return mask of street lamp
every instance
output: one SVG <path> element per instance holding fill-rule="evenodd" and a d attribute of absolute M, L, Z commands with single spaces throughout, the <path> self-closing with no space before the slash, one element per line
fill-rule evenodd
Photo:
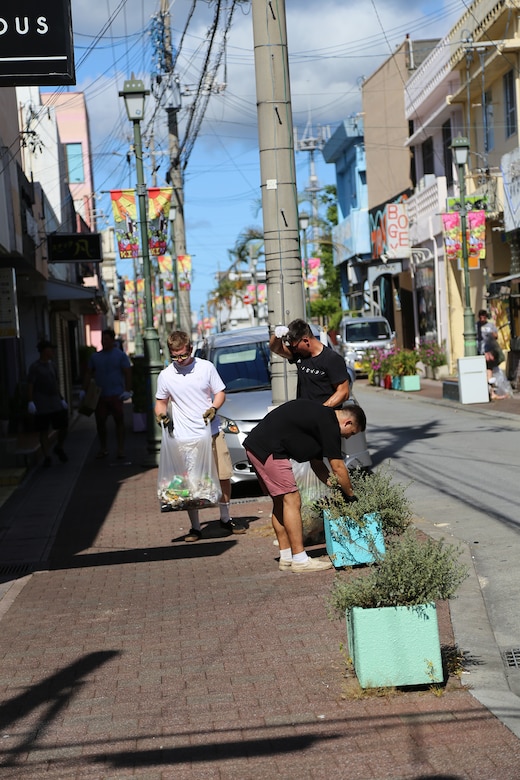
<path fill-rule="evenodd" d="M 137 180 L 136 190 L 139 207 L 139 219 L 145 290 L 145 310 L 144 345 L 147 403 L 147 448 L 148 456 L 145 465 L 153 466 L 158 464 L 161 442 L 159 429 L 155 421 L 154 409 L 157 378 L 162 368 L 159 335 L 153 324 L 153 309 L 152 305 L 153 295 L 151 279 L 151 268 L 148 239 L 147 206 L 147 191 L 144 178 L 143 156 L 140 123 L 144 116 L 145 96 L 151 93 L 145 89 L 144 82 L 132 74 L 131 79 L 124 82 L 123 90 L 118 95 L 124 98 L 128 118 L 133 124 Z"/>
<path fill-rule="evenodd" d="M 458 170 L 460 205 L 461 238 L 463 265 L 465 295 L 464 318 L 464 356 L 477 356 L 477 349 L 475 319 L 471 308 L 467 236 L 467 216 L 466 201 L 465 168 L 468 160 L 469 150 L 469 140 L 465 137 L 459 136 L 453 139 L 451 147 L 453 152 Z"/>
<path fill-rule="evenodd" d="M 305 282 L 304 286 L 305 290 L 305 301 L 306 317 L 309 322 L 311 315 L 310 302 L 309 273 L 309 265 L 307 249 L 307 236 L 306 232 L 309 225 L 309 216 L 305 213 L 301 213 L 299 216 L 299 225 L 303 238 L 303 257 L 305 273 Z"/>

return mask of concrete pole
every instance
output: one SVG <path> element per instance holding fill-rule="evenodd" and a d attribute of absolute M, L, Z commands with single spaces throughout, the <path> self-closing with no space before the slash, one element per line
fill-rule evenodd
<path fill-rule="evenodd" d="M 177 113 L 180 108 L 180 94 L 175 83 L 172 68 L 172 50 L 169 5 L 169 0 L 161 0 L 161 14 L 164 19 L 164 51 L 166 68 L 170 82 L 170 94 L 171 104 L 166 108 L 168 125 L 170 167 L 169 172 L 170 182 L 173 188 L 172 205 L 176 210 L 176 215 L 173 223 L 174 237 L 173 243 L 175 248 L 176 256 L 172 257 L 175 270 L 175 279 L 178 279 L 177 268 L 177 256 L 186 255 L 186 237 L 184 215 L 184 196 L 183 177 L 180 160 Z M 178 327 L 191 335 L 192 328 L 190 294 L 189 290 L 179 290 L 176 283 L 176 307 Z"/>
<path fill-rule="evenodd" d="M 288 324 L 293 318 L 305 318 L 302 270 L 299 236 L 296 180 L 285 10 L 285 0 L 252 0 L 252 13 L 256 82 L 265 260 L 267 284 L 268 318 L 270 330 L 279 324 Z M 273 404 L 277 405 L 296 397 L 296 371 L 286 360 L 273 356 L 271 367 L 272 373 Z"/>

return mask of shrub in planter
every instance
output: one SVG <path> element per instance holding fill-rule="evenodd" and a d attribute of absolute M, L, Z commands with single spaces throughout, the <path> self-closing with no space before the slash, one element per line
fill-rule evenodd
<path fill-rule="evenodd" d="M 455 546 L 432 540 L 420 541 L 413 530 L 409 529 L 400 537 L 392 539 L 384 557 L 365 575 L 347 579 L 337 576 L 329 598 L 329 616 L 334 617 L 346 616 L 349 652 L 361 687 L 376 687 L 426 684 L 443 681 L 442 663 L 435 602 L 451 598 L 467 574 L 467 569 L 459 560 L 460 552 Z"/>
<path fill-rule="evenodd" d="M 340 490 L 333 476 L 330 480 L 333 488 L 330 494 L 316 502 L 316 506 L 323 512 L 327 549 L 335 567 L 354 565 L 372 562 L 384 553 L 384 537 L 402 533 L 410 523 L 412 515 L 411 503 L 406 495 L 406 486 L 394 481 L 389 466 L 374 471 L 354 470 L 350 473 L 353 489 L 358 501 L 351 502 Z"/>

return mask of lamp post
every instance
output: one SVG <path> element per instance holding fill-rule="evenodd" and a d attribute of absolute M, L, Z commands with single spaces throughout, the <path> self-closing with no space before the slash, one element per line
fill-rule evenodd
<path fill-rule="evenodd" d="M 307 249 L 307 237 L 306 232 L 309 225 L 309 216 L 305 213 L 301 213 L 299 216 L 299 225 L 303 238 L 303 257 L 305 273 L 305 281 L 304 285 L 305 293 L 305 307 L 307 320 L 310 321 L 311 314 L 310 303 L 309 272 L 309 265 Z"/>
<path fill-rule="evenodd" d="M 147 190 L 145 185 L 140 124 L 144 116 L 145 97 L 150 93 L 145 89 L 144 82 L 132 75 L 131 79 L 124 82 L 123 90 L 118 94 L 124 98 L 128 118 L 133 124 L 137 180 L 136 192 L 138 197 L 141 246 L 143 262 L 145 293 L 145 324 L 143 337 L 146 375 L 147 454 L 145 465 L 154 466 L 158 464 L 161 443 L 160 432 L 155 420 L 154 409 L 157 378 L 162 368 L 159 335 L 153 323 L 151 268 L 148 239 L 147 218 Z"/>
<path fill-rule="evenodd" d="M 465 304 L 464 309 L 464 356 L 477 356 L 477 349 L 475 319 L 471 308 L 467 237 L 467 216 L 466 201 L 465 168 L 469 153 L 469 141 L 466 137 L 458 136 L 452 142 L 451 146 L 455 159 L 458 171 L 460 202 L 461 239 L 464 277 Z"/>

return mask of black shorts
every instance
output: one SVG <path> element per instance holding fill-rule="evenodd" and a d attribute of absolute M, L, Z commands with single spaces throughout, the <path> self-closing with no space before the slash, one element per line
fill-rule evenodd
<path fill-rule="evenodd" d="M 61 410 L 47 414 L 35 414 L 34 427 L 36 431 L 47 431 L 51 427 L 55 430 L 63 430 L 68 428 L 68 410 L 62 408 Z"/>

